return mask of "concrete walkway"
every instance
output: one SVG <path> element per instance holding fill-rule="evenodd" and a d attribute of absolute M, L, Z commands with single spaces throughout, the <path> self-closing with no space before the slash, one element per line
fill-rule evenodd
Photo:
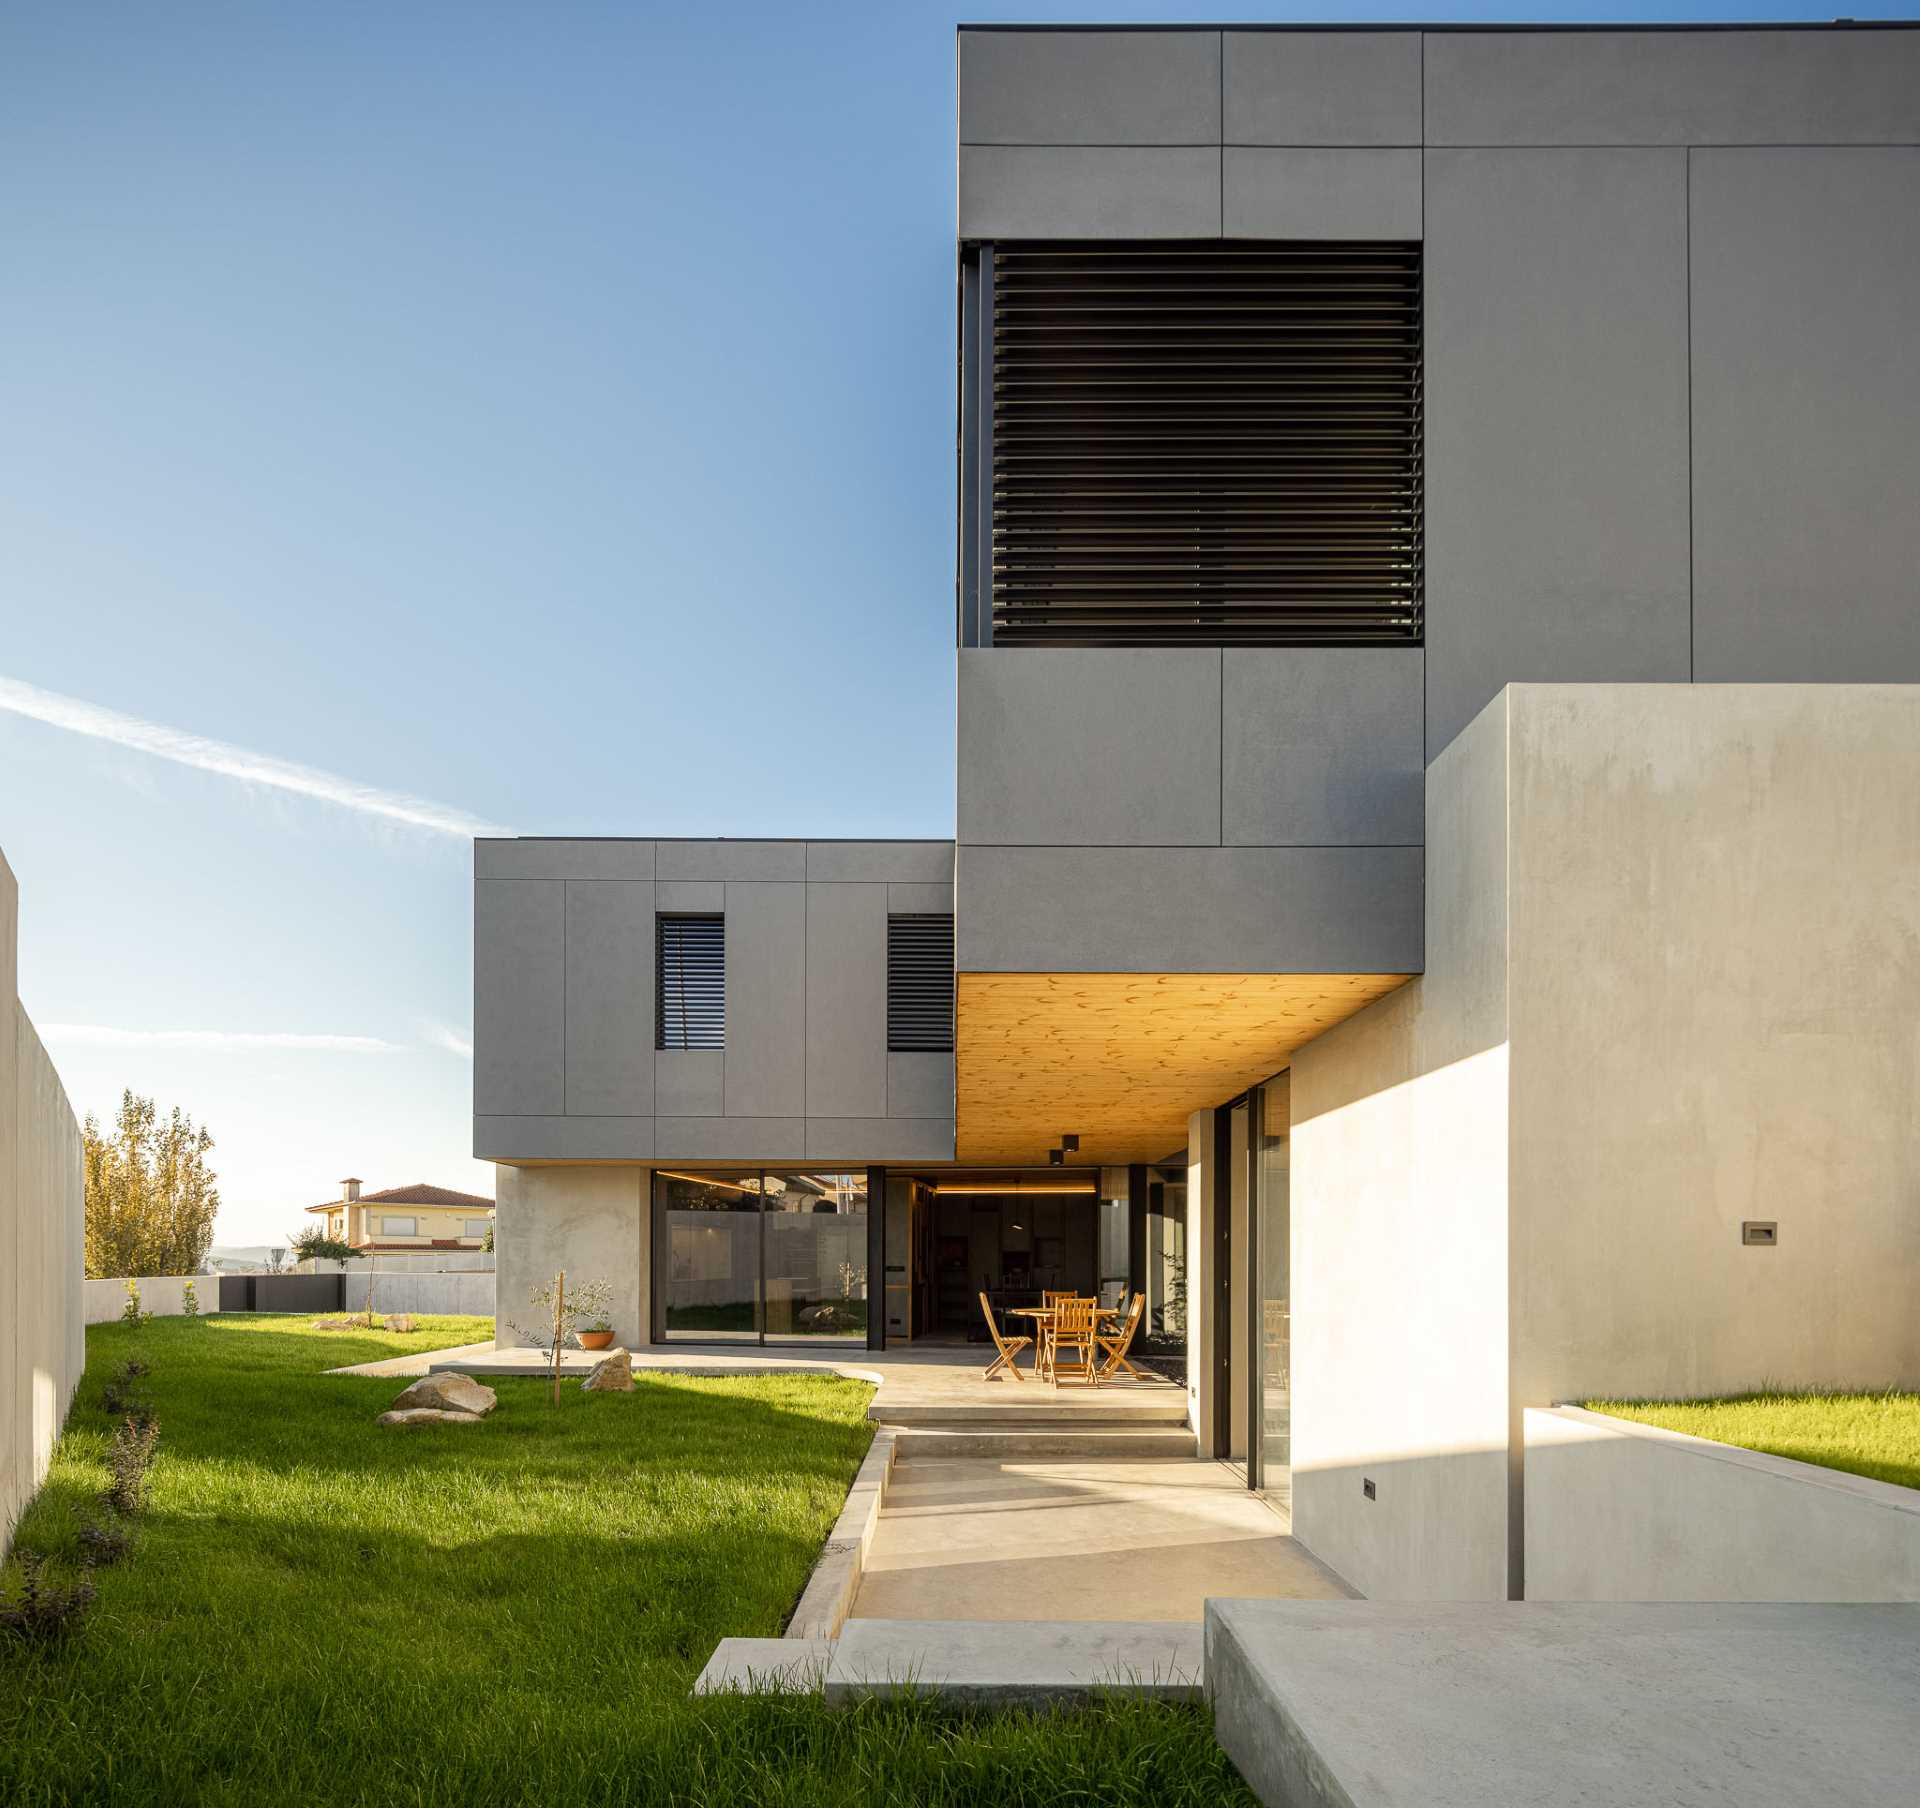
<path fill-rule="evenodd" d="M 493 1351 L 492 1343 L 477 1343 L 468 1345 L 447 1347 L 328 1370 L 327 1373 L 381 1377 L 408 1377 L 424 1375 L 434 1368 L 459 1367 L 462 1362 Z"/>
<path fill-rule="evenodd" d="M 903 1460 L 895 1465 L 853 1608 L 857 1618 L 935 1621 L 1201 1621 L 1208 1596 L 1322 1600 L 1347 1598 L 1352 1592 L 1289 1535 L 1285 1520 L 1219 1463 L 1194 1458 L 1022 1461 L 962 1458 Z"/>

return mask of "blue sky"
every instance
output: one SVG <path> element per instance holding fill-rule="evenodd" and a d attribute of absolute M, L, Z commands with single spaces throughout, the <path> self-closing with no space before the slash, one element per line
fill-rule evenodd
<path fill-rule="evenodd" d="M 110 1112 L 124 1084 L 185 1106 L 217 1136 L 225 1243 L 272 1240 L 345 1174 L 491 1189 L 491 1170 L 469 1159 L 470 855 L 461 817 L 534 833 L 943 835 L 952 832 L 952 10 L 906 0 L 838 5 L 126 4 L 13 0 L 0 33 L 0 842 L 22 883 L 21 989 L 80 1111 Z M 1813 18 L 1817 7 L 1139 7 L 1110 0 L 964 15 L 1052 20 Z M 437 805 L 372 812 L 329 778 Z M 276 783 L 256 755 L 321 775 Z M 151 730 L 239 749 L 213 756 Z"/>

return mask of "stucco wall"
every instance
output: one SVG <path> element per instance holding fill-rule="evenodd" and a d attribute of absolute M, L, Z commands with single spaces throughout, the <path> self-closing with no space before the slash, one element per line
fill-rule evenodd
<path fill-rule="evenodd" d="M 136 1276 L 142 1311 L 155 1317 L 183 1316 L 186 1283 L 194 1284 L 198 1313 L 209 1314 L 220 1310 L 218 1274 L 201 1274 L 190 1276 Z M 125 1312 L 127 1277 L 88 1277 L 83 1284 L 84 1323 L 92 1324 L 116 1321 Z"/>
<path fill-rule="evenodd" d="M 57 1073 L 17 996 L 18 887 L 13 873 L 0 855 L 0 1081 L 0 1552 L 9 1543 L 14 1523 L 43 1478 L 70 1399 L 85 1365 L 82 1167 L 79 1130 Z"/>
<path fill-rule="evenodd" d="M 1571 1408 L 1525 1412 L 1527 1597 L 1534 1600 L 1920 1601 L 1920 1491 Z"/>
<path fill-rule="evenodd" d="M 1920 1381 L 1920 801 L 1920 686 L 1755 685 L 1706 687 L 1517 687 L 1512 694 L 1513 1335 L 1516 1403 L 1703 1395 L 1773 1384 L 1918 1385 Z M 1743 1220 L 1777 1221 L 1777 1248 L 1743 1246 Z"/>
<path fill-rule="evenodd" d="M 1505 706 L 1499 699 L 1437 759 L 1427 778 L 1427 973 L 1297 1053 L 1292 1066 L 1292 1423 L 1294 1532 L 1318 1555 L 1370 1598 L 1496 1598 L 1506 1593 L 1508 1562 L 1506 1223 Z"/>
<path fill-rule="evenodd" d="M 525 1342 L 508 1321 L 532 1327 L 536 1314 L 527 1302 L 530 1291 L 565 1270 L 571 1281 L 605 1280 L 611 1287 L 610 1315 L 616 1341 L 631 1348 L 648 1342 L 650 1323 L 646 1229 L 650 1213 L 651 1168 L 621 1163 L 496 1168 L 496 1345 L 505 1349 Z"/>
<path fill-rule="evenodd" d="M 1511 686 L 1446 750 L 1428 775 L 1428 973 L 1299 1053 L 1293 1066 L 1295 1531 L 1368 1595 L 1492 1594 L 1505 1541 L 1505 1592 L 1524 1587 L 1522 1412 L 1572 1398 L 1701 1395 L 1772 1386 L 1920 1384 L 1920 1138 L 1920 686 Z M 1775 1247 L 1743 1244 L 1745 1220 L 1777 1223 Z M 1354 1471 L 1364 1466 L 1378 1497 L 1365 1501 Z"/>

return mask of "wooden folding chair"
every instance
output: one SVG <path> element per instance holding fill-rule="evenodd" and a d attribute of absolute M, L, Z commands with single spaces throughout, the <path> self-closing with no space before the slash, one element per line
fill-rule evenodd
<path fill-rule="evenodd" d="M 1025 1335 L 1003 1336 L 997 1324 L 986 1293 L 982 1291 L 978 1297 L 987 1328 L 998 1352 L 997 1356 L 984 1372 L 983 1379 L 992 1379 L 1003 1367 L 1014 1380 L 1025 1381 L 1014 1358 L 1034 1341 Z"/>
<path fill-rule="evenodd" d="M 1146 1373 L 1127 1360 L 1127 1352 L 1143 1318 L 1144 1294 L 1136 1292 L 1118 1331 L 1111 1335 L 1103 1333 L 1098 1335 L 1098 1342 L 1105 1355 L 1100 1371 L 1101 1379 L 1109 1378 L 1121 1369 L 1138 1379 L 1148 1379 Z"/>
<path fill-rule="evenodd" d="M 1096 1330 L 1096 1302 L 1090 1299 L 1066 1296 L 1055 1304 L 1044 1354 L 1044 1363 L 1049 1384 L 1057 1385 L 1062 1376 L 1096 1386 L 1100 1378 Z"/>

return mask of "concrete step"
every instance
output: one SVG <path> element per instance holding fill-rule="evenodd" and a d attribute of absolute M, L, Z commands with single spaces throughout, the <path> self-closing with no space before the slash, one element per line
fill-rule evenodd
<path fill-rule="evenodd" d="M 1025 1426 L 991 1421 L 985 1424 L 956 1423 L 929 1427 L 895 1428 L 896 1451 L 900 1458 L 917 1460 L 982 1457 L 1047 1459 L 1063 1457 L 1133 1459 L 1162 1457 L 1193 1458 L 1197 1450 L 1194 1433 L 1186 1424 L 1090 1425 L 1057 1423 Z"/>
<path fill-rule="evenodd" d="M 739 1693 L 754 1695 L 820 1692 L 836 1643 L 832 1638 L 768 1638 L 734 1637 L 722 1639 L 695 1682 L 693 1694 Z"/>
<path fill-rule="evenodd" d="M 1034 1708 L 1079 1702 L 1109 1691 L 1165 1701 L 1199 1700 L 1203 1690 L 1203 1628 L 1192 1622 L 1104 1622 L 910 1621 L 854 1618 L 846 1621 L 826 1672 L 824 1694 L 828 1707 L 901 1693 L 929 1692 L 954 1705 Z"/>
<path fill-rule="evenodd" d="M 1070 1394 L 1065 1399 L 1037 1386 L 1030 1393 L 1002 1401 L 942 1401 L 888 1398 L 885 1387 L 866 1414 L 874 1422 L 901 1427 L 928 1428 L 959 1424 L 980 1425 L 1004 1423 L 1018 1425 L 1067 1424 L 1078 1426 L 1163 1424 L 1185 1424 L 1189 1416 L 1185 1391 L 1171 1389 L 1137 1393 Z"/>

